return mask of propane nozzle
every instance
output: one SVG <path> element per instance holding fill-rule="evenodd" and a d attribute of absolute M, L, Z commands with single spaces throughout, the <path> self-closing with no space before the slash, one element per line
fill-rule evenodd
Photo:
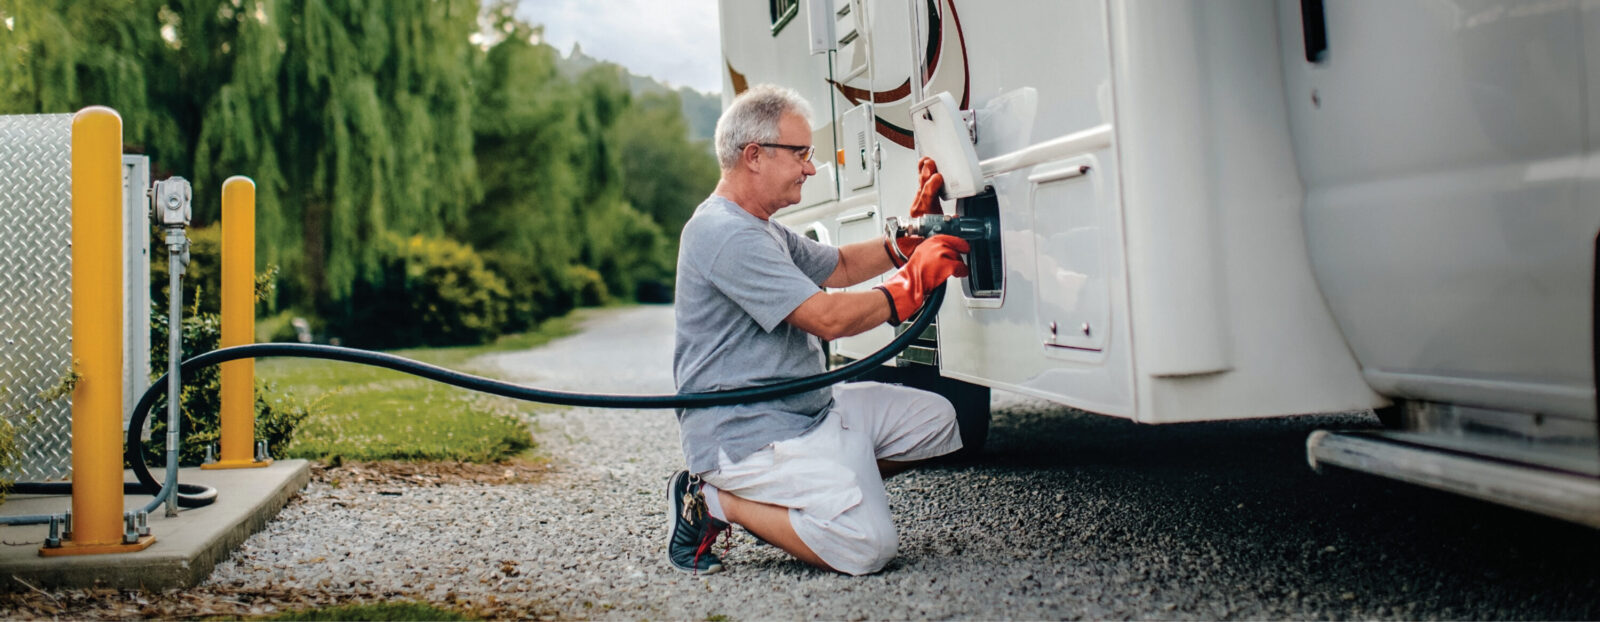
<path fill-rule="evenodd" d="M 992 221 L 980 218 L 938 215 L 925 215 L 903 221 L 896 217 L 886 217 L 885 222 L 885 233 L 892 239 L 908 236 L 930 237 L 934 235 L 952 235 L 971 242 L 996 242 L 999 234 L 994 228 Z"/>
<path fill-rule="evenodd" d="M 939 215 L 925 215 L 903 221 L 896 217 L 885 217 L 885 233 L 892 239 L 908 236 L 930 237 L 934 235 L 952 235 L 971 242 L 998 242 L 998 233 L 991 220 L 982 218 Z"/>
<path fill-rule="evenodd" d="M 974 217 L 963 217 L 930 214 L 902 221 L 896 217 L 887 217 L 884 221 L 885 234 L 893 241 L 906 236 L 930 237 L 936 235 L 950 235 L 959 237 L 969 242 L 998 242 L 999 235 L 992 220 Z M 888 246 L 898 255 L 901 262 L 910 259 L 900 254 L 899 245 L 892 243 Z"/>

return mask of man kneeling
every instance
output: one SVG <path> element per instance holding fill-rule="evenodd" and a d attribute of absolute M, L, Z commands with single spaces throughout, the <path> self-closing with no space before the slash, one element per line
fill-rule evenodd
<path fill-rule="evenodd" d="M 678 392 L 701 392 L 765 385 L 824 372 L 825 363 L 820 342 L 861 333 L 885 322 L 898 324 L 920 308 L 927 294 L 950 277 L 968 274 L 959 254 L 968 252 L 967 243 L 956 237 L 881 239 L 835 247 L 815 242 L 770 219 L 778 210 L 800 202 L 802 183 L 815 173 L 809 105 L 792 90 L 763 85 L 739 95 L 718 121 L 714 139 L 722 176 L 713 194 L 700 205 L 683 229 L 677 266 L 675 376 Z M 940 395 L 901 386 L 866 382 L 837 385 L 766 402 L 677 411 L 688 468 L 669 480 L 669 562 L 686 572 L 715 573 L 724 568 L 711 546 L 732 523 L 814 566 L 854 575 L 878 572 L 897 554 L 897 538 L 882 480 L 914 464 L 961 448 L 953 405 Z M 919 163 L 921 183 L 910 216 L 939 213 L 937 194 L 943 182 L 930 159 Z M 897 267 L 898 271 L 878 288 L 859 292 L 823 291 L 858 284 Z"/>

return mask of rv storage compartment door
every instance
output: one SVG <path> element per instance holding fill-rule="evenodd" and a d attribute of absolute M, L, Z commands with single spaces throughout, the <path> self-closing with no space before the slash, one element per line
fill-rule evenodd
<path fill-rule="evenodd" d="M 1033 232 L 1038 281 L 1036 315 L 1047 356 L 1083 359 L 1086 352 L 1098 352 L 1104 348 L 1110 326 L 1107 274 L 1102 256 L 1105 227 L 1100 220 L 1108 209 L 1104 192 L 1099 183 L 1098 163 L 1092 155 L 1036 166 L 1028 177 L 1034 226 Z"/>
<path fill-rule="evenodd" d="M 840 167 L 841 193 L 845 196 L 851 195 L 862 189 L 871 187 L 874 183 L 875 169 L 873 161 L 875 118 L 871 104 L 861 104 L 844 112 L 841 117 L 840 130 L 840 147 L 844 153 L 843 163 Z"/>
<path fill-rule="evenodd" d="M 864 205 L 846 209 L 835 218 L 838 226 L 837 245 L 840 247 L 877 238 L 883 234 L 877 207 L 873 205 Z M 873 278 L 849 288 L 848 291 L 862 291 L 870 288 L 878 283 L 879 279 Z"/>

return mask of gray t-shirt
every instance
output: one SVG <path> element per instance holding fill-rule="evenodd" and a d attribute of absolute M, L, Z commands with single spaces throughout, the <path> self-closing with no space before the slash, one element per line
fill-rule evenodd
<path fill-rule="evenodd" d="M 818 338 L 783 321 L 803 302 L 820 291 L 820 284 L 836 270 L 839 249 L 815 242 L 778 223 L 759 219 L 728 199 L 713 195 L 699 206 L 682 231 L 677 267 L 674 372 L 678 392 L 699 392 L 764 385 L 819 373 L 826 367 Z M 736 462 L 771 443 L 796 437 L 820 422 L 832 399 L 830 389 L 823 388 L 770 401 L 677 411 L 682 445 L 691 471 L 699 474 L 718 468 L 719 449 Z"/>

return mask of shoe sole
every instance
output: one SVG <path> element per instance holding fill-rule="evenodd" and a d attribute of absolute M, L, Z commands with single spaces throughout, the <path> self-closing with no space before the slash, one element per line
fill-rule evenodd
<path fill-rule="evenodd" d="M 677 478 L 676 474 L 669 479 L 667 485 L 666 539 L 665 556 L 669 566 L 675 570 L 689 575 L 712 574 L 720 573 L 725 568 L 720 564 L 715 564 L 704 570 L 679 567 L 673 560 L 671 554 L 671 547 L 673 532 L 676 526 L 677 510 L 677 502 L 674 487 Z"/>

